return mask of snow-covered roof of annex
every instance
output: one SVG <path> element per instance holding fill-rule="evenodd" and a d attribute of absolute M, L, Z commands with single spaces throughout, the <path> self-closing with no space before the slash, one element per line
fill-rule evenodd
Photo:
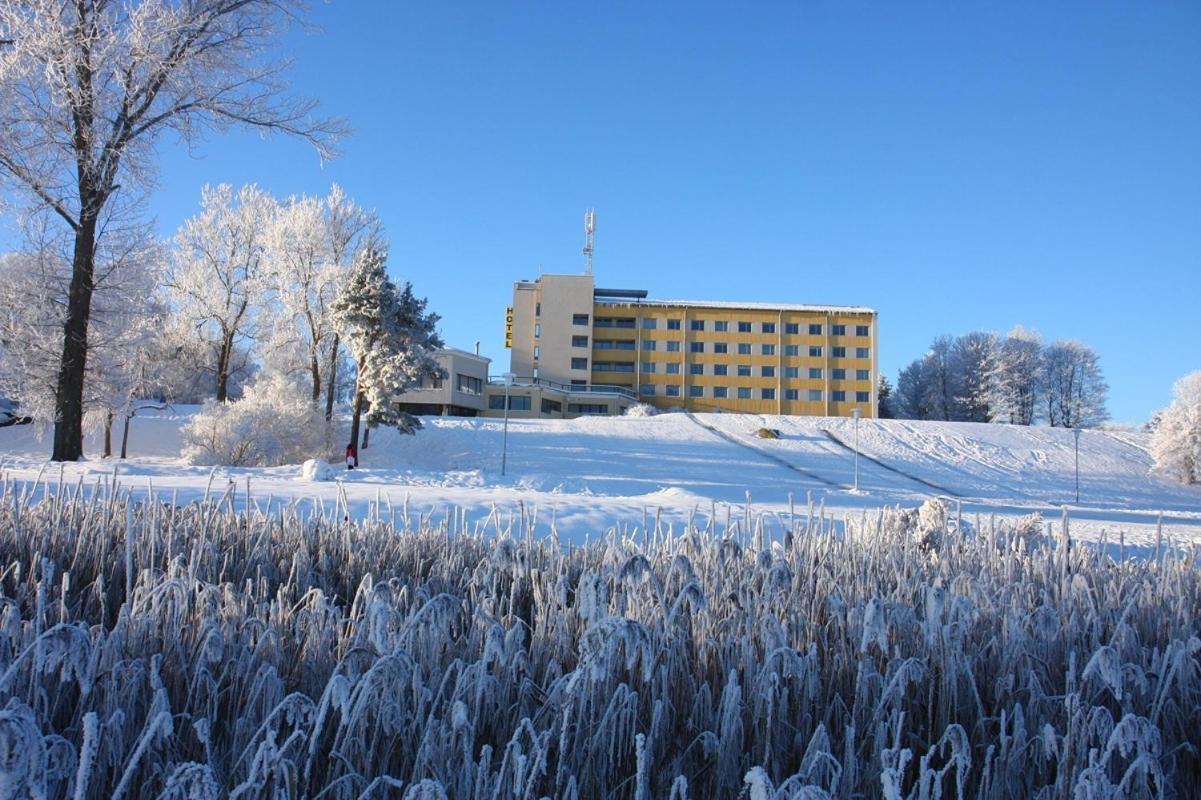
<path fill-rule="evenodd" d="M 637 301 L 597 298 L 596 302 L 601 305 L 623 306 L 628 305 L 677 307 L 707 309 L 802 312 L 832 313 L 837 314 L 876 314 L 875 309 L 863 306 L 807 304 L 797 304 L 754 302 L 646 299 Z"/>

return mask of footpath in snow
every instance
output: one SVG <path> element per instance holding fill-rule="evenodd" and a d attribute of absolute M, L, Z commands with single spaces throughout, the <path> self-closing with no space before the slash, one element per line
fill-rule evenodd
<path fill-rule="evenodd" d="M 96 459 L 63 467 L 45 462 L 50 442 L 37 440 L 30 425 L 0 429 L 0 455 L 7 480 L 64 482 L 109 483 L 115 470 L 122 487 L 137 491 L 148 489 L 181 502 L 236 487 L 237 502 L 245 502 L 248 481 L 252 503 L 345 502 L 350 513 L 365 516 L 376 501 L 426 516 L 454 518 L 457 526 L 510 515 L 535 514 L 547 531 L 552 520 L 564 541 L 583 541 L 615 528 L 638 528 L 657 516 L 662 524 L 677 523 L 692 515 L 741 518 L 750 507 L 785 526 L 791 502 L 803 514 L 810 503 L 837 517 L 892 505 L 916 506 L 931 496 L 951 499 L 966 517 L 1039 513 L 1055 521 L 1067 505 L 1074 536 L 1116 541 L 1120 532 L 1134 548 L 1154 543 L 1161 518 L 1164 535 L 1178 542 L 1201 541 L 1201 488 L 1176 485 L 1152 475 L 1145 433 L 1084 431 L 1079 446 L 1080 500 L 1075 502 L 1075 440 L 1070 430 L 985 424 L 862 420 L 858 428 L 860 493 L 853 493 L 855 424 L 850 419 L 717 414 L 666 414 L 655 417 L 509 421 L 507 475 L 501 476 L 502 421 L 493 419 L 425 418 L 425 428 L 413 437 L 376 429 L 356 471 L 337 470 L 335 483 L 303 481 L 300 465 L 272 468 L 191 467 L 180 460 L 180 427 L 196 409 L 182 408 L 135 419 L 130 434 L 130 460 Z M 757 438 L 760 427 L 780 432 L 778 440 Z"/>

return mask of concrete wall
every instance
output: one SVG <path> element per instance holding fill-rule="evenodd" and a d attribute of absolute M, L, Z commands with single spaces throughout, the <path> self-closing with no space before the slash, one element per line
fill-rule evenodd
<path fill-rule="evenodd" d="M 543 275 L 535 282 L 519 282 L 514 285 L 514 332 L 509 370 L 519 377 L 538 377 L 569 384 L 573 381 L 588 381 L 589 369 L 572 369 L 572 358 L 590 359 L 590 347 L 572 347 L 573 336 L 591 337 L 590 327 L 593 310 L 594 278 L 589 275 Z M 587 315 L 589 325 L 574 325 L 574 319 L 577 314 Z"/>

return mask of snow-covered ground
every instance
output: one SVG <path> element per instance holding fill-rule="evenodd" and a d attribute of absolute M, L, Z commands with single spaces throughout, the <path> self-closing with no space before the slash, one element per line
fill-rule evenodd
<path fill-rule="evenodd" d="M 244 502 L 248 481 L 252 502 L 346 502 L 351 514 L 366 515 L 377 501 L 399 514 L 429 515 L 468 527 L 536 513 L 539 528 L 549 532 L 551 523 L 565 542 L 593 539 L 612 529 L 639 528 L 657 517 L 664 526 L 696 515 L 703 523 L 713 514 L 718 525 L 744 518 L 748 498 L 753 512 L 781 525 L 787 522 L 792 497 L 797 515 L 805 515 L 809 499 L 834 517 L 887 505 L 916 505 L 935 495 L 958 501 L 967 520 L 1038 512 L 1055 521 L 1068 506 L 1073 535 L 1143 548 L 1153 545 L 1160 517 L 1165 537 L 1178 542 L 1201 541 L 1201 488 L 1176 485 L 1151 474 L 1145 433 L 1085 431 L 1079 440 L 1080 502 L 1075 502 L 1073 434 L 1068 430 L 980 424 L 861 420 L 860 493 L 853 493 L 853 454 L 848 446 L 854 442 L 853 421 L 839 418 L 669 414 L 648 418 L 585 418 L 574 420 L 510 420 L 506 476 L 501 475 L 502 421 L 490 419 L 427 418 L 425 429 L 412 437 L 377 429 L 357 471 L 338 470 L 334 484 L 303 481 L 300 466 L 254 469 L 191 467 L 179 461 L 179 427 L 195 409 L 184 408 L 136 419 L 131 430 L 129 461 L 95 460 L 64 466 L 46 463 L 49 440 L 38 441 L 31 426 L 0 428 L 0 454 L 8 481 L 49 480 L 89 485 L 110 480 L 115 468 L 123 488 L 154 491 L 182 502 L 236 486 L 237 503 Z M 780 431 L 778 440 L 757 438 L 755 431 L 765 427 Z"/>

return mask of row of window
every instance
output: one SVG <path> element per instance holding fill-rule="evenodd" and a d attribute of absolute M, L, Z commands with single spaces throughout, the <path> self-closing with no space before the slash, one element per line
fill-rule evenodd
<path fill-rule="evenodd" d="M 688 386 L 687 397 L 698 398 L 729 399 L 729 387 L 718 386 L 708 387 L 697 385 Z M 754 399 L 754 390 L 750 387 L 736 387 L 734 396 L 740 400 Z M 805 392 L 805 400 L 812 402 L 822 402 L 825 396 L 822 389 L 810 389 Z M 681 389 L 679 385 L 670 384 L 662 387 L 662 397 L 681 397 Z M 656 396 L 660 387 L 653 384 L 640 384 L 639 394 L 643 396 Z M 758 390 L 758 400 L 776 400 L 776 388 L 763 388 Z M 835 390 L 830 393 L 831 402 L 846 402 L 848 394 L 845 390 Z M 784 400 L 797 401 L 801 399 L 801 391 L 797 389 L 785 389 Z M 855 402 L 864 403 L 870 402 L 870 393 L 866 391 L 859 391 L 854 393 Z"/>
<path fill-rule="evenodd" d="M 697 319 L 689 321 L 689 331 L 702 332 L 709 330 L 720 333 L 730 331 L 730 322 L 721 320 L 704 320 Z M 613 328 L 632 329 L 637 326 L 637 319 L 630 317 L 602 317 L 595 320 L 595 328 Z M 868 337 L 870 333 L 870 325 L 860 325 L 830 324 L 830 336 L 846 336 L 849 327 L 853 327 L 854 335 L 858 337 Z M 758 324 L 758 332 L 764 334 L 775 334 L 777 330 L 777 322 L 763 322 Z M 648 330 L 659 329 L 660 319 L 652 317 L 644 317 L 641 322 L 642 328 Z M 755 324 L 749 321 L 735 322 L 737 333 L 754 333 Z M 823 323 L 813 323 L 806 326 L 807 334 L 821 336 L 826 331 Z M 788 335 L 800 335 L 802 326 L 798 323 L 784 323 L 784 333 Z M 667 319 L 663 321 L 665 330 L 682 330 L 682 319 Z M 573 325 L 587 326 L 589 322 L 589 314 L 574 314 Z"/>
<path fill-rule="evenodd" d="M 688 374 L 694 375 L 729 376 L 729 366 L 724 364 L 713 364 L 709 365 L 694 363 L 688 365 Z M 664 374 L 681 374 L 681 364 L 673 362 L 660 365 L 656 362 L 641 362 L 640 373 L 655 374 L 662 365 Z M 610 369 L 612 362 L 597 362 L 594 366 L 594 371 L 633 372 L 632 364 L 622 364 L 620 369 Z M 808 379 L 823 380 L 826 374 L 822 368 L 808 368 L 804 373 Z M 802 370 L 798 367 L 784 367 L 781 374 L 785 378 L 802 378 Z M 741 377 L 750 377 L 754 373 L 751 365 L 740 364 L 735 367 L 735 375 Z M 830 378 L 837 381 L 847 380 L 849 370 L 838 368 L 830 370 Z M 776 377 L 777 371 L 775 366 L 764 365 L 759 367 L 759 377 Z M 870 381 L 870 370 L 859 369 L 854 371 L 855 381 Z"/>
<path fill-rule="evenodd" d="M 609 407 L 604 404 L 580 403 L 568 403 L 568 413 L 589 414 L 609 414 Z M 531 398 L 527 396 L 509 395 L 509 411 L 528 411 L 532 408 Z M 562 409 L 562 402 L 550 399 L 544 398 L 541 401 L 541 410 L 542 414 L 561 413 Z M 503 410 L 505 406 L 505 396 L 498 394 L 489 397 L 489 410 Z"/>
<path fill-rule="evenodd" d="M 729 354 L 729 342 L 689 342 L 689 352 L 702 354 L 708 351 L 717 354 Z M 636 349 L 636 343 L 632 340 L 596 340 L 593 345 L 594 350 L 617 350 L 632 351 Z M 678 340 L 666 340 L 662 342 L 665 352 L 681 352 L 682 342 Z M 789 357 L 800 357 L 802 348 L 798 345 L 784 345 L 782 354 Z M 806 347 L 807 356 L 820 358 L 824 356 L 824 347 L 815 345 Z M 760 355 L 771 356 L 777 353 L 775 344 L 758 344 Z M 656 340 L 642 340 L 641 350 L 649 352 L 658 350 L 660 342 Z M 740 355 L 750 355 L 753 351 L 753 345 L 749 343 L 737 343 L 735 352 Z M 847 358 L 848 348 L 843 346 L 831 347 L 831 358 Z M 578 348 L 588 348 L 588 336 L 572 336 L 572 346 Z M 855 358 L 870 358 L 870 348 L 866 347 L 854 347 Z"/>

